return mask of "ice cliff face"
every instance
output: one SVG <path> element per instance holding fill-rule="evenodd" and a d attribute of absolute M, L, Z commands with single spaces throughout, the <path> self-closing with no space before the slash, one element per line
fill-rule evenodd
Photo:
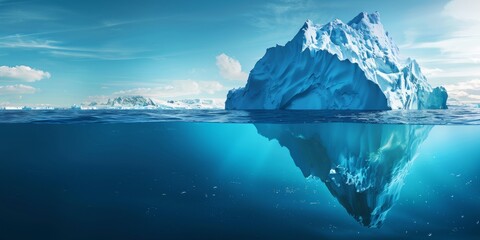
<path fill-rule="evenodd" d="M 388 212 L 398 198 L 405 177 L 411 162 L 415 158 L 418 147 L 427 137 L 432 127 L 424 125 L 396 125 L 341 123 L 325 123 L 321 124 L 255 124 L 259 133 L 269 139 L 276 139 L 280 145 L 287 148 L 296 165 L 300 168 L 305 177 L 313 176 L 322 180 L 332 194 L 357 221 L 368 227 L 380 227 L 385 219 Z"/>
<path fill-rule="evenodd" d="M 232 90 L 227 94 L 226 109 L 349 109 L 353 110 L 420 109 L 446 109 L 447 93 L 443 87 L 431 88 L 416 61 L 408 59 L 405 64 L 400 63 L 397 47 L 382 25 L 378 13 L 362 13 L 346 24 L 339 20 L 322 25 L 316 25 L 308 20 L 294 38 L 285 45 L 269 48 L 263 58 L 258 61 L 249 76 L 246 87 Z"/>

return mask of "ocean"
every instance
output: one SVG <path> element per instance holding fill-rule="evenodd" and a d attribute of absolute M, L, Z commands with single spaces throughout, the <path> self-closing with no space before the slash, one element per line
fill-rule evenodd
<path fill-rule="evenodd" d="M 1 110 L 0 115 L 0 239 L 300 239 L 480 239 L 480 109 L 454 108 L 449 110 L 364 112 L 334 111 L 253 111 L 191 110 Z"/>

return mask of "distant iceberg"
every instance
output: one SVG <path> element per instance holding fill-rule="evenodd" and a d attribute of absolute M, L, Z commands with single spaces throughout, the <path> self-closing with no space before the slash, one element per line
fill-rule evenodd
<path fill-rule="evenodd" d="M 267 49 L 266 53 L 256 64 L 249 76 L 246 86 L 242 88 L 230 90 L 227 96 L 225 109 L 339 109 L 362 110 L 415 109 L 446 109 L 447 93 L 443 87 L 432 88 L 428 83 L 417 62 L 411 59 L 401 63 L 399 59 L 398 48 L 386 31 L 381 23 L 378 13 L 362 13 L 346 24 L 338 19 L 324 25 L 316 25 L 308 19 L 295 37 L 284 46 L 278 46 Z"/>
<path fill-rule="evenodd" d="M 113 98 L 109 98 L 106 102 L 100 103 L 94 101 L 92 102 L 85 103 L 80 106 L 81 109 L 224 109 L 224 104 L 223 100 L 219 99 L 193 99 L 171 100 L 158 100 L 142 96 L 120 96 Z"/>
<path fill-rule="evenodd" d="M 269 139 L 276 139 L 280 145 L 287 148 L 295 163 L 300 169 L 305 177 L 315 177 L 323 181 L 333 196 L 337 198 L 340 203 L 357 221 L 368 227 L 380 227 L 384 221 L 388 212 L 397 200 L 410 164 L 415 157 L 419 146 L 427 137 L 433 126 L 425 125 L 362 124 L 354 123 L 323 123 L 321 124 L 255 124 L 259 133 Z"/>

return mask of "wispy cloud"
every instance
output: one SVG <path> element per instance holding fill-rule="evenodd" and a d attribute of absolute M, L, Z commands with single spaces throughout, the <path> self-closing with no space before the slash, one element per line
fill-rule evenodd
<path fill-rule="evenodd" d="M 87 30 L 109 28 L 121 26 L 126 25 L 134 24 L 143 23 L 160 20 L 161 19 L 163 19 L 163 17 L 159 17 L 155 18 L 145 18 L 141 19 L 125 20 L 116 20 L 112 19 L 104 20 L 98 25 L 97 26 L 93 26 Z"/>
<path fill-rule="evenodd" d="M 335 2 L 328 1 L 322 2 L 311 0 L 279 0 L 277 1 L 270 1 L 263 4 L 260 9 L 248 16 L 251 24 L 256 27 L 266 29 L 290 26 L 301 27 L 301 23 L 307 19 L 321 16 L 326 19 L 324 20 L 333 18 L 333 15 L 328 13 L 328 9 L 333 9 L 348 6 L 348 3 L 339 1 Z"/>
<path fill-rule="evenodd" d="M 268 2 L 264 4 L 262 8 L 249 17 L 252 24 L 257 27 L 262 28 L 270 28 L 275 27 L 281 25 L 289 25 L 293 23 L 297 24 L 297 25 L 302 23 L 300 22 L 306 20 L 305 13 L 313 9 L 313 5 L 312 1 L 308 0 L 282 0 L 274 2 Z M 299 16 L 305 16 L 301 18 Z"/>
<path fill-rule="evenodd" d="M 422 73 L 427 77 L 432 77 L 437 76 L 445 72 L 443 71 L 445 70 L 443 70 L 439 68 L 432 68 L 422 67 L 421 70 L 422 68 Z"/>
<path fill-rule="evenodd" d="M 20 65 L 20 66 L 11 67 L 7 66 L 0 66 L 0 80 L 18 80 L 28 82 L 33 82 L 48 78 L 52 77 L 51 76 L 49 72 L 47 72 L 29 67 L 29 66 Z"/>
<path fill-rule="evenodd" d="M 156 56 L 143 55 L 130 52 L 126 51 L 128 50 L 122 51 L 121 49 L 117 50 L 103 51 L 100 48 L 97 53 L 93 50 L 75 51 L 62 51 L 54 50 L 47 52 L 53 56 L 62 57 L 80 58 L 85 59 L 107 60 L 116 61 L 124 60 L 145 59 L 152 59 L 156 57 Z"/>
<path fill-rule="evenodd" d="M 20 84 L 16 84 L 18 85 L 14 85 L 0 86 L 0 95 L 15 95 L 32 94 L 36 92 L 36 90 L 34 87 L 26 85 Z"/>
<path fill-rule="evenodd" d="M 18 35 L 13 35 L 7 36 L 0 38 L 0 48 L 17 48 L 38 49 L 61 50 L 75 50 L 74 48 L 70 48 L 64 47 L 57 45 L 61 42 L 58 41 L 42 39 L 33 39 L 26 36 L 17 34 Z"/>
<path fill-rule="evenodd" d="M 16 7 L 9 7 L 0 11 L 0 25 L 8 25 L 10 30 L 10 34 L 5 36 L 0 36 L 0 48 L 11 49 L 19 49 L 35 51 L 42 54 L 49 54 L 58 57 L 81 58 L 88 59 L 111 60 L 124 60 L 144 58 L 159 58 L 149 49 L 133 49 L 131 45 L 127 46 L 119 46 L 116 48 L 102 46 L 110 46 L 108 39 L 97 46 L 88 46 L 72 44 L 65 40 L 65 36 L 70 33 L 81 34 L 81 32 L 88 34 L 105 29 L 117 29 L 122 26 L 140 24 L 164 18 L 163 16 L 158 17 L 127 19 L 95 19 L 95 21 L 86 21 L 79 25 L 71 25 L 68 20 L 64 20 L 70 15 L 78 14 L 62 8 L 51 6 L 29 5 L 23 4 L 22 6 Z M 15 33 L 17 26 L 27 26 L 21 28 Z M 28 25 L 21 24 L 27 22 L 33 23 Z M 81 16 L 73 16 L 78 18 Z"/>
<path fill-rule="evenodd" d="M 243 81 L 247 80 L 248 76 L 247 72 L 242 71 L 242 67 L 239 61 L 223 53 L 217 56 L 216 57 L 216 64 L 219 70 L 220 75 L 224 78 L 228 80 L 238 80 Z"/>
<path fill-rule="evenodd" d="M 145 55 L 146 51 L 139 49 L 137 50 L 129 48 L 117 48 L 95 47 L 96 48 L 68 46 L 60 41 L 48 39 L 37 38 L 27 35 L 11 35 L 0 38 L 0 48 L 15 49 L 37 50 L 50 55 L 60 57 L 83 58 L 105 60 L 126 60 L 144 58 L 152 58 L 156 55 Z"/>
<path fill-rule="evenodd" d="M 442 15 L 456 22 L 456 28 L 450 31 L 446 29 L 443 35 L 437 37 L 437 40 L 429 41 L 409 41 L 410 43 L 403 46 L 403 47 L 411 49 L 435 49 L 441 52 L 442 58 L 436 61 L 439 62 L 459 64 L 468 63 L 480 63 L 480 45 L 478 44 L 480 41 L 480 14 L 478 14 L 478 9 L 480 9 L 480 1 L 474 0 L 451 0 L 444 6 Z"/>
<path fill-rule="evenodd" d="M 0 6 L 2 7 L 2 11 L 0 11 L 0 25 L 23 24 L 37 24 L 41 22 L 49 22 L 56 21 L 66 16 L 71 16 L 71 12 L 61 7 L 57 6 L 49 5 L 48 3 L 44 3 L 38 4 L 32 1 L 0 1 Z"/>
<path fill-rule="evenodd" d="M 5 23 L 12 24 L 25 22 L 32 21 L 52 21 L 57 19 L 53 17 L 55 15 L 51 14 L 48 14 L 48 15 L 41 12 L 31 11 L 16 9 L 11 9 L 13 10 L 4 11 L 0 13 L 0 21 L 1 19 L 4 25 Z"/>

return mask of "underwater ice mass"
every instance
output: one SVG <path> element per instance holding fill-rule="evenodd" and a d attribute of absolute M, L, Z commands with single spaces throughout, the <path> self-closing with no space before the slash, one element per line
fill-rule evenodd
<path fill-rule="evenodd" d="M 258 132 L 269 139 L 276 139 L 280 145 L 288 149 L 292 158 L 300 169 L 305 177 L 315 177 L 323 181 L 331 193 L 356 220 L 368 227 L 380 227 L 390 209 L 397 200 L 411 161 L 414 160 L 417 149 L 422 142 L 427 138 L 432 126 L 412 125 L 351 124 L 332 123 L 334 124 L 255 124 Z"/>

